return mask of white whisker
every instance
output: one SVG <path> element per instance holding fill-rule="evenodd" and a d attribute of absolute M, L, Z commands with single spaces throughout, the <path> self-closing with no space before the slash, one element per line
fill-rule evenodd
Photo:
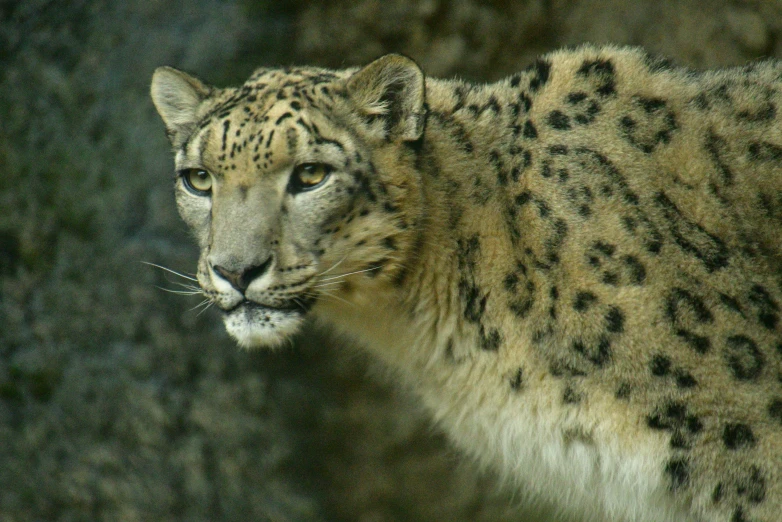
<path fill-rule="evenodd" d="M 313 288 L 320 288 L 333 285 L 338 285 L 344 283 L 344 281 L 340 280 L 339 281 L 335 281 L 319 284 L 313 285 Z"/>
<path fill-rule="evenodd" d="M 377 266 L 366 269 L 359 270 L 335 276 L 324 278 L 319 280 L 319 282 L 332 280 L 334 279 L 343 278 L 348 276 L 366 272 L 377 270 L 381 268 L 381 266 Z"/>
<path fill-rule="evenodd" d="M 187 310 L 188 312 L 193 311 L 199 308 L 204 307 L 206 307 L 203 309 L 206 309 L 210 307 L 213 303 L 213 302 L 208 299 L 206 299 L 202 301 L 202 302 L 195 306 Z"/>
<path fill-rule="evenodd" d="M 328 269 L 323 272 L 322 272 L 317 276 L 321 276 L 326 274 L 337 268 L 347 257 L 347 253 L 345 256 L 333 265 Z"/>
<path fill-rule="evenodd" d="M 213 301 L 209 301 L 197 315 L 196 317 L 200 316 L 202 314 L 210 308 L 214 303 Z"/>
<path fill-rule="evenodd" d="M 156 288 L 169 293 L 188 296 L 195 295 L 200 295 L 204 293 L 200 289 L 196 290 L 177 290 L 169 289 L 162 287 L 156 285 Z"/>
<path fill-rule="evenodd" d="M 195 291 L 202 292 L 202 291 L 201 287 L 197 285 L 189 284 L 178 282 L 171 282 L 174 284 L 181 287 L 186 289 Z"/>
<path fill-rule="evenodd" d="M 338 296 L 331 294 L 326 291 L 321 290 L 319 293 L 324 296 L 340 301 L 350 306 L 356 306 L 355 303 L 352 303 Z"/>
<path fill-rule="evenodd" d="M 144 261 L 141 261 L 141 263 L 154 267 L 158 268 L 175 275 L 191 281 L 197 282 L 197 279 L 184 274 L 174 270 L 157 264 Z"/>

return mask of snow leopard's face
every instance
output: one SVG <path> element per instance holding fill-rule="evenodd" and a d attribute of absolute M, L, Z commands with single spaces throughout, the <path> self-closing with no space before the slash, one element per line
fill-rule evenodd
<path fill-rule="evenodd" d="M 243 346 L 277 345 L 298 329 L 308 312 L 326 296 L 336 298 L 358 280 L 393 277 L 400 231 L 407 227 L 402 207 L 410 182 L 392 178 L 405 168 L 382 169 L 382 157 L 405 158 L 403 143 L 419 136 L 423 121 L 419 114 L 408 123 L 403 112 L 396 111 L 404 85 L 397 82 L 392 96 L 359 72 L 333 72 L 320 69 L 259 70 L 241 89 L 213 89 L 174 69 L 161 68 L 153 77 L 152 97 L 167 127 L 176 155 L 176 192 L 179 211 L 195 235 L 201 248 L 197 279 L 205 295 L 222 310 L 228 332 Z M 377 154 L 382 147 L 396 149 L 396 154 Z M 415 127 L 412 134 L 402 132 L 405 125 Z M 413 63 L 401 64 L 420 72 Z M 415 77 L 423 90 L 423 76 Z"/>

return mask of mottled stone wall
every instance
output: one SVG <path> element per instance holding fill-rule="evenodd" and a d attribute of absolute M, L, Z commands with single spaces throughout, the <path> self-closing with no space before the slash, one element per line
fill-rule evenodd
<path fill-rule="evenodd" d="M 358 520 L 368 522 L 399 520 L 513 521 L 536 509 L 521 498 L 499 493 L 491 475 L 480 475 L 454 452 L 405 392 L 390 386 L 373 365 L 317 333 L 302 337 L 293 348 L 273 353 L 238 351 L 226 337 L 216 314 L 198 307 L 199 299 L 167 293 L 156 287 L 181 290 L 188 281 L 141 263 L 145 261 L 192 272 L 196 252 L 173 206 L 171 163 L 162 127 L 146 94 L 151 71 L 162 63 L 184 68 L 218 84 L 241 81 L 257 65 L 307 63 L 339 67 L 363 63 L 387 51 L 403 52 L 418 60 L 430 74 L 488 81 L 524 67 L 541 51 L 587 41 L 637 44 L 691 66 L 706 67 L 740 63 L 763 56 L 782 56 L 782 3 L 778 1 L 654 0 L 405 1 L 389 0 L 310 2 L 110 0 L 28 0 L 0 2 L 0 522 L 44 520 L 192 520 Z"/>

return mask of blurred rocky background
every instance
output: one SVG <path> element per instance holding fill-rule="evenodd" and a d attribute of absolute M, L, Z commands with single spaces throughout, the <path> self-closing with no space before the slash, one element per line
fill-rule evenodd
<path fill-rule="evenodd" d="M 493 477 L 464 462 L 404 391 L 396 389 L 367 361 L 317 333 L 302 337 L 290 348 L 273 353 L 240 351 L 226 336 L 217 314 L 197 308 L 200 300 L 167 293 L 183 280 L 141 261 L 192 272 L 197 254 L 173 207 L 172 162 L 163 130 L 146 92 L 151 74 L 157 65 L 175 65 L 219 85 L 242 82 L 256 66 L 298 63 L 339 67 L 361 64 L 391 50 L 413 56 L 431 74 L 487 82 L 522 68 L 547 49 L 589 41 L 640 45 L 689 66 L 701 68 L 737 64 L 767 56 L 782 56 L 782 1 L 656 0 L 422 0 L 245 1 L 237 0 L 0 0 L 0 522 L 57 521 L 478 521 L 553 520 L 545 508 L 501 491 Z"/>

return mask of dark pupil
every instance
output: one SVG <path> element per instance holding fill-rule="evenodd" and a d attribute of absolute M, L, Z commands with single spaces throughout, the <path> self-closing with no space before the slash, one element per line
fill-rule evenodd
<path fill-rule="evenodd" d="M 307 183 L 311 183 L 315 180 L 313 178 L 317 175 L 316 168 L 315 166 L 311 165 L 305 167 L 305 171 L 304 182 Z"/>

